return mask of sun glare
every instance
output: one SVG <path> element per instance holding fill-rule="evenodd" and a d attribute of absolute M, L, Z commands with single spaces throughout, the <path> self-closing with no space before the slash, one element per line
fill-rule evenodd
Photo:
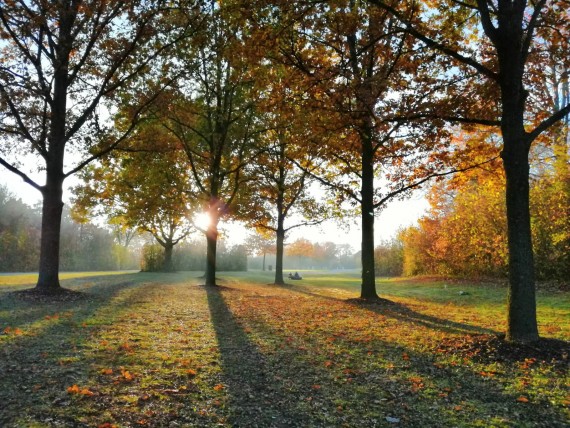
<path fill-rule="evenodd" d="M 203 230 L 207 229 L 211 222 L 211 221 L 210 217 L 208 213 L 202 212 L 203 213 L 196 214 L 194 217 L 194 223 L 196 227 Z"/>

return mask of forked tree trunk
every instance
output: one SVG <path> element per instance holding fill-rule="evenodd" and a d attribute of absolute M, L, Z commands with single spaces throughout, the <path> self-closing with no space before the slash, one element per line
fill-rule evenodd
<path fill-rule="evenodd" d="M 506 43 L 499 38 L 496 45 L 499 58 L 501 98 L 502 107 L 501 128 L 503 139 L 502 158 L 506 176 L 506 199 L 509 259 L 508 324 L 506 335 L 507 340 L 515 342 L 526 342 L 539 340 L 536 313 L 535 280 L 529 201 L 529 154 L 532 141 L 525 130 L 525 105 L 528 94 L 523 85 L 524 67 L 524 60 L 521 56 L 523 34 L 521 24 L 512 25 L 518 15 L 511 10 L 503 17 L 509 24 L 505 34 L 509 36 L 510 41 Z"/>
<path fill-rule="evenodd" d="M 49 147 L 46 159 L 46 183 L 42 190 L 43 201 L 42 212 L 42 225 L 40 251 L 39 274 L 36 290 L 43 293 L 54 293 L 62 290 L 59 281 L 60 234 L 63 206 L 62 198 L 64 177 L 63 170 L 63 165 L 65 149 L 67 87 L 67 72 L 68 56 L 64 55 L 65 59 L 54 75 L 54 89 L 52 114 L 48 142 Z"/>

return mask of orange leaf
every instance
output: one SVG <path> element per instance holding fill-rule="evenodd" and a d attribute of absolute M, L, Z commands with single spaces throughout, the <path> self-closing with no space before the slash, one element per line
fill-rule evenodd
<path fill-rule="evenodd" d="M 219 391 L 224 389 L 224 385 L 222 384 L 218 384 L 214 386 L 214 390 Z"/>
<path fill-rule="evenodd" d="M 196 371 L 192 369 L 188 369 L 187 371 L 186 369 L 186 374 L 190 376 L 196 376 L 197 374 L 197 372 Z"/>
<path fill-rule="evenodd" d="M 113 373 L 113 369 L 111 368 L 101 369 L 101 374 L 108 375 L 114 374 Z"/>
<path fill-rule="evenodd" d="M 95 395 L 94 393 L 87 388 L 83 388 L 79 393 L 82 395 L 91 396 Z"/>
<path fill-rule="evenodd" d="M 520 402 L 525 403 L 529 402 L 529 399 L 528 398 L 524 396 L 519 396 L 521 397 L 518 397 L 516 401 Z"/>
<path fill-rule="evenodd" d="M 72 386 L 67 388 L 67 392 L 71 394 L 76 394 L 80 392 L 79 386 L 75 384 Z"/>
<path fill-rule="evenodd" d="M 124 380 L 128 381 L 132 381 L 134 379 L 134 375 L 133 375 L 127 370 L 121 369 L 121 376 L 122 376 Z"/>

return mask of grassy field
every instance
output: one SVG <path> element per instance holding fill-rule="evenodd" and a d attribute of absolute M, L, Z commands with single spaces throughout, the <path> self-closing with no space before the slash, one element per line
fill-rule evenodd
<path fill-rule="evenodd" d="M 496 338 L 505 328 L 505 288 L 498 285 L 461 283 L 431 279 L 378 279 L 378 292 L 390 302 L 366 304 L 357 300 L 359 283 L 357 272 L 335 273 L 306 271 L 302 281 L 292 281 L 288 287 L 272 287 L 270 272 L 221 273 L 219 289 L 205 289 L 196 273 L 157 274 L 143 273 L 104 274 L 92 273 L 61 280 L 64 287 L 81 292 L 56 301 L 44 302 L 14 292 L 34 283 L 34 277 L 0 276 L 0 427 L 213 427 L 217 426 L 262 427 L 565 427 L 570 422 L 568 360 L 570 329 L 570 297 L 557 291 L 539 292 L 539 318 L 541 335 L 547 339 L 539 345 L 514 347 Z"/>

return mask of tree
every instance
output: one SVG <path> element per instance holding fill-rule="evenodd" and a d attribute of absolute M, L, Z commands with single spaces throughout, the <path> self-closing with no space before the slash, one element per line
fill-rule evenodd
<path fill-rule="evenodd" d="M 540 113 L 534 100 L 541 100 L 543 92 L 540 82 L 546 81 L 541 52 L 545 50 L 564 64 L 568 63 L 568 38 L 570 26 L 567 13 L 568 4 L 567 0 L 530 2 L 523 0 L 486 0 L 469 1 L 447 0 L 436 2 L 429 12 L 411 19 L 396 5 L 378 0 L 369 0 L 372 4 L 398 18 L 407 31 L 428 47 L 448 57 L 456 67 L 468 68 L 473 80 L 485 78 L 498 93 L 498 116 L 502 138 L 502 157 L 506 180 L 506 201 L 509 259 L 509 280 L 507 340 L 518 342 L 534 341 L 539 338 L 536 317 L 535 277 L 529 202 L 529 155 L 534 141 L 570 113 L 570 104 L 556 106 L 558 110 L 550 114 Z M 476 117 L 464 115 L 456 120 L 478 122 Z M 481 26 L 483 34 L 478 34 L 477 25 Z"/>
<path fill-rule="evenodd" d="M 276 255 L 275 276 L 274 281 L 275 285 L 284 285 L 283 268 L 284 245 L 287 232 L 296 228 L 317 224 L 326 219 L 328 215 L 323 204 L 319 204 L 309 193 L 308 189 L 312 179 L 309 173 L 313 160 L 307 152 L 306 147 L 294 141 L 291 132 L 277 129 L 267 133 L 266 138 L 275 139 L 257 158 L 256 181 L 247 196 L 256 201 L 258 215 L 250 219 L 249 223 L 253 225 L 256 229 L 273 231 L 276 237 L 275 251 Z M 299 168 L 293 159 L 301 159 L 304 168 Z M 286 225 L 286 220 L 293 218 L 294 223 Z"/>
<path fill-rule="evenodd" d="M 260 126 L 256 121 L 255 102 L 258 95 L 252 90 L 253 86 L 246 59 L 239 56 L 240 32 L 227 18 L 223 2 L 210 1 L 203 5 L 203 14 L 207 16 L 206 37 L 194 40 L 182 49 L 178 58 L 185 72 L 184 77 L 178 81 L 176 93 L 165 99 L 166 105 L 161 109 L 164 124 L 183 147 L 196 189 L 194 195 L 202 204 L 209 217 L 209 224 L 206 231 L 207 255 L 205 282 L 207 286 L 216 286 L 216 258 L 219 221 L 238 208 L 235 204 L 238 192 L 248 178 L 245 174 L 245 168 L 256 155 L 254 140 Z"/>
<path fill-rule="evenodd" d="M 361 1 L 349 0 L 336 2 L 317 2 L 305 3 L 277 2 L 281 21 L 272 40 L 275 60 L 301 72 L 305 75 L 303 115 L 307 110 L 315 112 L 307 140 L 324 148 L 320 151 L 319 168 L 310 173 L 334 192 L 337 207 L 347 200 L 360 214 L 362 235 L 361 245 L 362 271 L 361 297 L 365 299 L 377 299 L 374 259 L 374 215 L 393 197 L 404 196 L 407 191 L 422 184 L 430 177 L 453 171 L 442 172 L 446 164 L 445 129 L 425 121 L 419 121 L 412 124 L 387 120 L 403 112 L 414 111 L 428 99 L 429 87 L 426 83 L 434 79 L 435 73 L 433 65 L 421 50 L 415 48 L 413 38 L 395 26 L 397 20 L 390 15 Z M 410 14 L 415 14 L 418 10 L 411 9 Z"/>
<path fill-rule="evenodd" d="M 275 241 L 267 234 L 265 234 L 261 231 L 249 237 L 246 242 L 247 249 L 250 254 L 262 254 L 262 271 L 266 271 L 266 254 L 275 254 Z"/>
<path fill-rule="evenodd" d="M 126 152 L 117 151 L 95 166 L 86 169 L 82 176 L 84 183 L 75 189 L 76 196 L 74 202 L 76 210 L 107 217 L 109 221 L 126 229 L 133 228 L 150 233 L 163 249 L 164 253 L 161 260 L 160 270 L 168 272 L 174 270 L 172 258 L 174 246 L 194 230 L 188 219 L 196 210 L 195 200 L 190 196 L 192 187 L 183 153 L 164 127 L 152 122 L 144 125 L 131 137 L 130 150 Z"/>
<path fill-rule="evenodd" d="M 138 102 L 132 109 L 136 111 L 123 133 L 118 135 L 108 127 L 104 117 L 113 97 L 126 87 L 134 85 L 138 76 L 151 70 L 160 56 L 178 39 L 188 33 L 192 19 L 186 27 L 170 28 L 166 19 L 160 23 L 161 31 L 156 31 L 166 2 L 162 0 L 109 2 L 101 0 L 65 0 L 53 2 L 19 0 L 0 3 L 0 38 L 3 47 L 0 68 L 0 131 L 2 138 L 0 164 L 17 175 L 41 193 L 43 199 L 41 244 L 38 282 L 36 288 L 37 292 L 52 293 L 62 290 L 59 283 L 59 255 L 63 184 L 65 179 L 82 169 L 89 163 L 114 149 L 133 129 L 140 113 L 148 101 L 154 97 L 155 91 L 149 88 L 140 89 Z M 46 184 L 37 184 L 23 166 L 23 153 L 31 152 L 42 160 Z"/>

